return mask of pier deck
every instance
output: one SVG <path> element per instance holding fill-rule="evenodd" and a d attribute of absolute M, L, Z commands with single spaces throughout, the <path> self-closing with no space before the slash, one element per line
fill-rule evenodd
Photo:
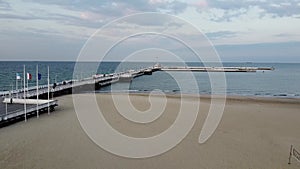
<path fill-rule="evenodd" d="M 67 80 L 56 84 L 58 85 L 54 88 L 53 84 L 50 85 L 51 98 L 54 94 L 55 97 L 58 93 L 65 94 L 72 92 L 73 89 L 79 89 L 85 86 L 90 86 L 90 90 L 94 86 L 94 90 L 100 89 L 102 86 L 106 86 L 115 83 L 123 81 L 129 82 L 133 79 L 140 76 L 146 75 L 150 75 L 156 71 L 185 71 L 208 72 L 246 72 L 267 71 L 271 71 L 275 68 L 265 67 L 260 67 L 262 68 L 256 67 L 167 67 L 156 66 L 137 70 L 132 70 L 121 72 L 116 73 L 95 75 L 91 77 L 80 80 Z M 18 90 L 0 92 L 0 96 L 7 97 L 10 93 L 12 98 L 24 98 L 23 89 Z M 33 98 L 37 96 L 36 87 L 31 87 L 26 90 L 26 98 Z M 48 85 L 39 86 L 39 91 L 38 95 L 45 98 L 48 92 Z"/>
<path fill-rule="evenodd" d="M 22 99 L 13 99 L 13 103 L 10 103 L 10 99 L 8 98 L 1 98 L 0 101 L 0 127 L 8 124 L 18 120 L 24 120 L 25 118 L 24 101 L 26 100 Z M 39 111 L 39 113 L 48 112 L 49 108 L 49 111 L 53 111 L 56 106 L 58 106 L 58 102 L 55 100 L 39 100 L 39 104 L 37 109 L 37 100 L 33 99 L 26 99 L 27 104 L 26 105 L 26 116 L 29 117 L 36 115 L 37 111 Z"/>
<path fill-rule="evenodd" d="M 24 108 L 22 103 L 23 99 L 35 99 L 38 94 L 40 99 L 47 99 L 42 101 L 39 105 L 39 111 L 51 109 L 58 105 L 57 101 L 53 100 L 47 101 L 48 96 L 48 89 L 50 98 L 61 95 L 70 94 L 82 91 L 93 90 L 97 90 L 104 86 L 110 85 L 114 83 L 121 82 L 131 82 L 134 78 L 145 75 L 150 75 L 156 71 L 186 71 L 209 72 L 246 72 L 267 71 L 271 71 L 275 68 L 269 68 L 265 67 L 261 68 L 255 67 L 162 67 L 158 64 L 155 66 L 138 70 L 130 70 L 122 72 L 107 74 L 99 74 L 80 80 L 68 80 L 57 83 L 55 88 L 53 84 L 49 86 L 45 85 L 39 86 L 39 90 L 37 94 L 36 87 L 31 87 L 26 89 L 26 93 L 24 98 L 24 89 L 10 91 L 0 92 L 0 99 L 0 123 L 22 117 L 24 116 Z M 37 109 L 35 101 L 31 100 L 33 103 L 27 105 L 27 110 L 28 114 L 32 114 L 36 113 Z M 14 98 L 15 103 L 9 104 L 11 98 Z M 2 101 L 9 102 L 6 104 Z"/>
<path fill-rule="evenodd" d="M 274 68 L 270 68 L 264 67 L 265 68 L 249 67 L 164 67 L 160 69 L 163 71 L 189 71 L 206 72 L 252 72 L 263 71 L 274 70 Z"/>

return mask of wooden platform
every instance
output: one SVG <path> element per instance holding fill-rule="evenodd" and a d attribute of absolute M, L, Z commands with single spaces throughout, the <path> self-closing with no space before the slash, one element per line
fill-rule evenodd
<path fill-rule="evenodd" d="M 39 114 L 41 114 L 49 111 L 50 112 L 52 112 L 57 105 L 58 107 L 58 101 L 56 100 L 39 100 L 39 101 L 32 99 L 12 99 L 12 104 L 10 98 L 4 98 L 2 102 L 1 100 L 0 107 L 0 127 L 3 126 L 7 125 L 16 121 L 26 120 L 25 119 L 24 101 L 25 103 L 26 101 L 26 114 L 27 118 L 32 117 L 30 116 L 35 116 L 38 110 Z M 38 109 L 37 107 L 37 102 L 38 104 Z"/>

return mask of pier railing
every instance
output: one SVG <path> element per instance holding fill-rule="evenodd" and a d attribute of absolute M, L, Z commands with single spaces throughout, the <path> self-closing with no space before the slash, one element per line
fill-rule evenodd
<path fill-rule="evenodd" d="M 33 104 L 29 106 L 28 107 L 26 110 L 26 114 L 31 114 L 35 112 L 45 109 L 49 109 L 53 108 L 58 105 L 58 104 L 57 100 L 52 100 L 46 103 L 40 104 L 39 103 L 38 109 L 37 108 L 36 104 Z M 0 122 L 5 121 L 6 121 L 26 115 L 25 114 L 25 110 L 23 109 L 16 109 L 18 110 L 11 111 L 6 114 L 0 114 Z"/>

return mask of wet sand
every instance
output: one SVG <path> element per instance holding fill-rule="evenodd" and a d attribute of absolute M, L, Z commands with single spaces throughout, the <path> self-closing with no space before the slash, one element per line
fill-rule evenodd
<path fill-rule="evenodd" d="M 174 148 L 167 152 L 158 156 L 142 159 L 132 159 L 116 156 L 98 147 L 86 134 L 82 129 L 75 113 L 71 95 L 57 98 L 60 106 L 50 116 L 46 114 L 41 115 L 39 119 L 33 118 L 29 119 L 27 123 L 21 122 L 0 129 L 0 169 L 13 168 L 90 168 L 121 169 L 162 168 L 166 169 L 183 168 L 234 168 L 238 169 L 245 168 L 262 168 L 266 169 L 283 168 L 300 168 L 300 163 L 293 159 L 292 164 L 288 166 L 288 160 L 290 145 L 294 144 L 295 148 L 300 149 L 300 99 L 294 99 L 257 98 L 251 97 L 231 97 L 227 100 L 223 117 L 216 131 L 208 141 L 203 144 L 198 144 L 198 138 L 210 105 L 210 96 L 201 97 L 199 114 L 194 126 L 185 139 Z M 148 124 L 131 123 L 119 114 L 113 104 L 110 94 L 97 94 L 98 102 L 105 118 L 118 131 L 132 137 L 148 137 L 156 135 L 167 129 L 175 121 L 180 105 L 180 99 L 175 95 L 168 96 L 167 106 L 162 116 L 158 119 Z M 130 97 L 133 105 L 140 111 L 146 111 L 150 106 L 147 94 L 137 94 Z M 192 104 L 198 100 L 193 96 L 186 96 L 184 99 Z M 164 97 L 158 96 L 152 96 L 158 103 Z M 118 97 L 125 97 L 120 93 Z"/>

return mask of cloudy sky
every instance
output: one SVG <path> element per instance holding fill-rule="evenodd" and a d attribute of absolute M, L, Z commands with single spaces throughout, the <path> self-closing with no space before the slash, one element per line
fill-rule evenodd
<path fill-rule="evenodd" d="M 121 17 L 143 12 L 157 12 L 163 14 L 175 15 L 201 30 L 212 43 L 223 61 L 256 62 L 300 62 L 300 0 L 196 0 L 138 0 L 134 1 L 126 0 L 116 0 L 112 1 L 98 0 L 81 1 L 77 0 L 70 1 L 54 0 L 0 0 L 0 60 L 51 60 L 55 61 L 66 60 L 76 60 L 81 49 L 89 37 L 93 35 L 96 30 Z M 112 28 L 110 32 L 106 32 L 105 37 L 109 37 L 112 39 L 117 34 L 121 32 L 130 33 L 130 29 L 141 29 L 147 27 L 154 27 L 158 28 L 162 26 L 166 27 L 166 21 L 160 18 L 145 18 L 134 24 L 135 26 L 128 24 Z M 167 27 L 177 28 L 177 31 L 183 30 L 178 26 L 173 26 L 169 21 Z M 118 53 L 123 53 L 128 47 L 118 48 Z M 157 47 L 166 44 L 164 41 L 157 41 Z M 142 42 L 132 41 L 138 43 Z"/>

